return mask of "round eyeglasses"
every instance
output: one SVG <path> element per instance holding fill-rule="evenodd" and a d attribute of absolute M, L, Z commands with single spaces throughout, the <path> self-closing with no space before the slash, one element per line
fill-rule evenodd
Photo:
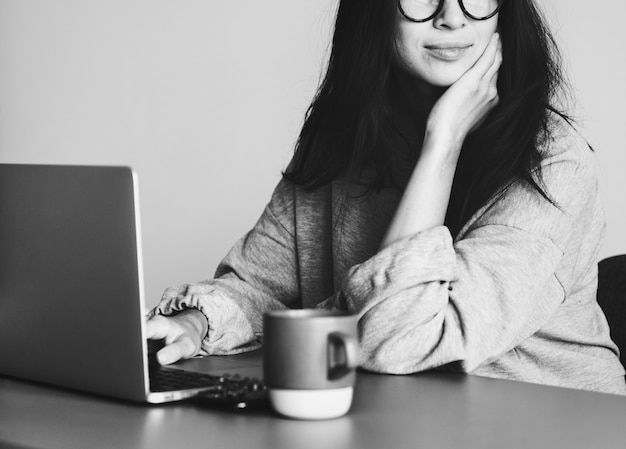
<path fill-rule="evenodd" d="M 397 0 L 398 8 L 404 17 L 413 22 L 425 22 L 430 20 L 437 16 L 443 8 L 444 0 Z M 503 0 L 457 0 L 464 14 L 468 17 L 475 20 L 486 20 L 497 14 L 502 4 Z"/>

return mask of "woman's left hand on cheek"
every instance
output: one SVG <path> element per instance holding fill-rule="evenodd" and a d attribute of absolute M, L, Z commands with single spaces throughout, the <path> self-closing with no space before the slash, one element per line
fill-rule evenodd
<path fill-rule="evenodd" d="M 483 121 L 487 115 L 498 103 L 498 94 L 497 87 L 498 73 L 502 60 L 502 53 L 499 35 L 495 33 L 482 55 L 471 68 L 452 85 L 447 90 L 437 102 L 431 112 L 427 123 L 426 138 L 437 138 L 452 139 L 450 143 L 460 150 L 467 135 Z"/>

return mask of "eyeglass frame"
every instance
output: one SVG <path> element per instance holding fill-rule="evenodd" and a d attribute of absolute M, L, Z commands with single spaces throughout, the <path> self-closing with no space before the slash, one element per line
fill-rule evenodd
<path fill-rule="evenodd" d="M 401 6 L 402 0 L 397 0 L 397 5 L 399 10 L 404 17 L 408 20 L 415 23 L 423 23 L 431 20 L 441 13 L 445 0 L 440 0 L 438 5 L 432 15 L 425 19 L 415 19 L 407 15 Z M 491 18 L 497 14 L 500 10 L 504 0 L 498 0 L 498 6 L 495 11 L 491 13 L 485 17 L 478 17 L 474 16 L 468 12 L 464 5 L 462 0 L 458 0 L 459 5 L 464 14 L 468 17 L 474 20 L 481 21 L 487 20 Z"/>

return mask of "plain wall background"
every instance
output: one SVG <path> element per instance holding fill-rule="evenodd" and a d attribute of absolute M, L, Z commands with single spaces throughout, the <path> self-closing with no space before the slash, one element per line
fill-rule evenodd
<path fill-rule="evenodd" d="M 230 0 L 0 0 L 0 162 L 130 165 L 139 173 L 147 300 L 153 306 L 166 286 L 208 278 L 232 244 L 254 225 L 290 157 L 304 115 L 324 68 L 336 0 Z M 575 111 L 584 134 L 597 151 L 602 171 L 602 190 L 609 226 L 602 257 L 626 252 L 626 213 L 624 206 L 626 151 L 624 140 L 626 92 L 625 29 L 619 22 L 626 14 L 626 4 L 621 0 L 606 0 L 594 15 L 588 9 L 589 3 L 566 0 L 542 0 L 544 8 L 563 51 L 578 101 Z"/>

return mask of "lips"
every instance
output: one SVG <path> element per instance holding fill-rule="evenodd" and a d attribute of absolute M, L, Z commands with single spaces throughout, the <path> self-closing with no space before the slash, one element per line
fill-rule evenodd
<path fill-rule="evenodd" d="M 472 46 L 471 44 L 461 43 L 442 43 L 438 44 L 427 45 L 423 47 L 432 55 L 440 59 L 447 60 L 454 60 L 458 59 L 463 56 L 466 51 Z"/>

